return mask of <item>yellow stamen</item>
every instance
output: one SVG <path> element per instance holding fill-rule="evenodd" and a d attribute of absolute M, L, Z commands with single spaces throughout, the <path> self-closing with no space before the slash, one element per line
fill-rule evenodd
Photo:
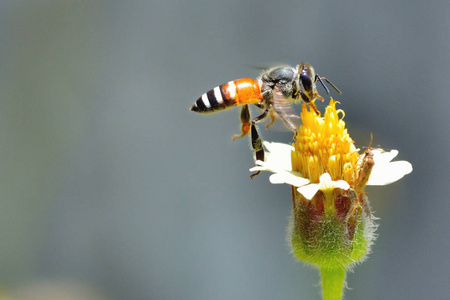
<path fill-rule="evenodd" d="M 352 186 L 355 183 L 357 162 L 359 155 L 353 141 L 350 137 L 345 126 L 343 119 L 345 115 L 344 111 L 340 109 L 336 110 L 336 102 L 332 98 L 327 106 L 323 117 L 312 110 L 308 110 L 308 105 L 304 104 L 302 106 L 301 117 L 303 124 L 298 131 L 294 145 L 295 149 L 292 154 L 292 162 L 293 170 L 301 173 L 305 177 L 316 183 L 319 182 L 319 177 L 324 173 L 328 172 L 333 180 L 344 180 Z M 339 116 L 340 112 L 342 115 L 341 119 Z"/>

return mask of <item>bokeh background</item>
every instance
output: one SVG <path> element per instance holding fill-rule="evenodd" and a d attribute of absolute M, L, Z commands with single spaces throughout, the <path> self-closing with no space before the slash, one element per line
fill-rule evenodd
<path fill-rule="evenodd" d="M 345 120 L 358 147 L 368 146 L 373 132 L 373 146 L 400 149 L 399 159 L 411 161 L 414 172 L 393 185 L 367 189 L 379 223 L 378 240 L 369 259 L 348 276 L 347 299 L 450 299 L 450 241 L 448 185 L 449 169 L 450 63 L 450 5 L 448 1 L 272 1 L 204 0 L 196 1 L 2 0 L 0 6 L 0 290 L 14 299 L 245 299 L 320 299 L 319 272 L 293 260 L 284 237 L 291 206 L 290 187 L 269 185 L 267 173 L 250 180 L 248 170 L 253 164 L 247 139 L 232 141 L 230 136 L 239 132 L 238 109 L 210 116 L 197 115 L 187 110 L 204 91 L 233 79 L 258 76 L 254 66 L 268 67 L 276 63 L 295 65 L 303 60 L 312 64 L 320 75 L 328 77 L 343 91 L 343 95 L 332 94 L 346 112 Z M 293 136 L 279 125 L 261 133 L 267 141 L 289 142 Z"/>

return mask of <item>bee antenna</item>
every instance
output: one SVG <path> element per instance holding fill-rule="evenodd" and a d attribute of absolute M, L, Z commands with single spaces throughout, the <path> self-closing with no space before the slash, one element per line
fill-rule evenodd
<path fill-rule="evenodd" d="M 316 73 L 316 81 L 318 80 L 324 88 L 326 90 L 327 94 L 330 94 L 328 89 L 322 80 L 323 79 L 327 80 L 326 78 L 322 77 L 322 78 L 318 75 Z"/>
<path fill-rule="evenodd" d="M 319 75 L 316 75 L 317 80 L 319 80 L 322 85 L 325 89 L 328 95 L 329 93 L 329 92 L 328 88 L 327 88 L 322 80 L 325 80 L 337 93 L 342 94 L 342 93 L 331 81 L 324 77 L 320 77 Z"/>

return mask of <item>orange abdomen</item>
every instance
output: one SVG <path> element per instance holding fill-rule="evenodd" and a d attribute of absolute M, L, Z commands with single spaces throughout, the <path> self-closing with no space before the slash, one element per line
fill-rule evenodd
<path fill-rule="evenodd" d="M 254 104 L 258 103 L 262 101 L 262 97 L 261 97 L 259 84 L 256 80 L 249 78 L 245 78 L 243 79 L 238 79 L 230 82 L 226 84 L 221 85 L 221 89 L 225 92 L 225 94 L 229 100 L 233 99 L 236 105 L 250 104 Z"/>

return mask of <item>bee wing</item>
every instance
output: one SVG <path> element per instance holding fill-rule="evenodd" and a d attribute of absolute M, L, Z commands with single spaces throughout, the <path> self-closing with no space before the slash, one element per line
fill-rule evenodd
<path fill-rule="evenodd" d="M 284 122 L 288 129 L 295 131 L 300 127 L 301 121 L 300 116 L 296 114 L 292 107 L 293 101 L 291 97 L 286 97 L 282 92 L 278 84 L 273 88 L 273 108 L 281 120 Z"/>

